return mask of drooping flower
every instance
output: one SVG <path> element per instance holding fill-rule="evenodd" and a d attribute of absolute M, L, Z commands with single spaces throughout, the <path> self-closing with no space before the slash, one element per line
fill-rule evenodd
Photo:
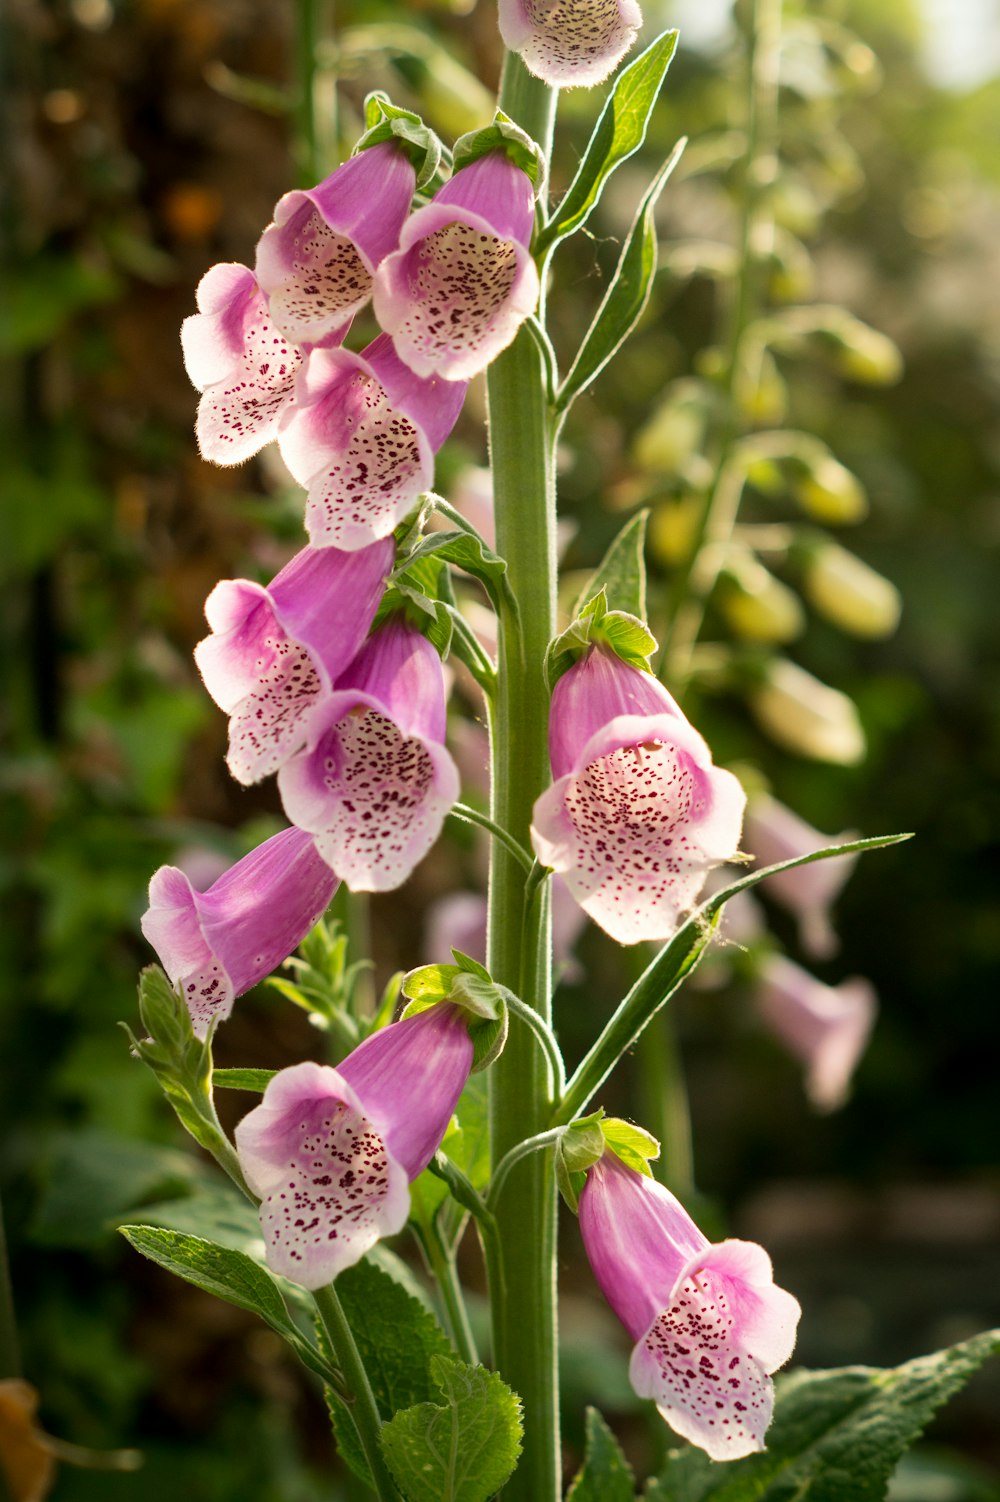
<path fill-rule="evenodd" d="M 307 1062 L 282 1070 L 270 1081 L 260 1104 L 238 1123 L 235 1133 L 237 1151 L 248 1185 L 261 1198 L 260 1217 L 268 1264 L 276 1272 L 311 1290 L 321 1287 L 357 1261 L 382 1236 L 401 1231 L 409 1214 L 409 1184 L 427 1165 L 444 1136 L 473 1062 L 473 1048 L 462 1009 L 443 1003 L 374 1033 L 335 1069 Z"/>
<path fill-rule="evenodd" d="M 843 1105 L 848 1095 L 852 1074 L 869 1040 L 877 1010 L 877 998 L 871 983 L 862 977 L 852 977 L 835 986 L 827 985 L 785 957 L 774 953 L 762 959 L 755 1001 L 762 1018 L 806 1069 L 805 1089 L 816 1110 L 829 1113 Z"/>
<path fill-rule="evenodd" d="M 400 235 L 400 248 L 382 262 L 375 276 L 374 308 L 381 327 L 393 337 L 399 356 L 420 375 L 438 374 L 448 380 L 467 380 L 481 371 L 512 341 L 523 319 L 535 310 L 539 291 L 538 274 L 528 249 L 533 228 L 534 192 L 529 176 L 500 152 L 492 152 L 456 172 L 431 201 L 408 218 Z"/>
<path fill-rule="evenodd" d="M 637 0 L 499 0 L 499 26 L 506 48 L 519 53 L 528 70 L 552 86 L 594 85 L 604 80 L 632 46 L 643 18 Z"/>
<path fill-rule="evenodd" d="M 670 938 L 700 891 L 709 870 L 737 854 L 745 796 L 735 776 L 713 764 L 709 748 L 655 677 L 623 662 L 608 648 L 596 643 L 555 685 L 549 717 L 549 751 L 555 783 L 536 801 L 531 833 L 537 859 L 560 873 L 584 910 L 620 943 Z"/>
<path fill-rule="evenodd" d="M 802 946 L 813 958 L 826 959 L 837 951 L 839 942 L 830 920 L 830 909 L 852 872 L 858 858 L 856 853 L 813 862 L 766 878 L 761 889 L 797 917 Z M 750 800 L 747 812 L 746 843 L 759 864 L 765 866 L 796 858 L 836 843 L 846 843 L 856 836 L 851 831 L 831 838 L 816 830 L 792 810 L 762 792 Z"/>
<path fill-rule="evenodd" d="M 457 422 L 467 383 L 419 376 L 399 358 L 388 335 L 381 334 L 359 355 L 340 348 L 313 350 L 298 379 L 294 404 L 286 410 L 279 435 L 279 449 L 294 478 L 308 490 L 305 522 L 313 547 L 363 548 L 376 539 L 387 537 L 421 494 L 433 486 L 434 456 Z"/>
<path fill-rule="evenodd" d="M 395 248 L 415 190 L 415 170 L 405 153 L 391 141 L 360 151 L 312 190 L 295 190 L 284 195 L 275 207 L 273 222 L 265 229 L 257 247 L 256 278 L 268 301 L 271 319 L 290 341 L 316 345 L 359 313 L 370 298 L 374 271 L 383 258 Z"/>
<path fill-rule="evenodd" d="M 201 393 L 195 429 L 202 457 L 222 465 L 234 465 L 249 459 L 276 436 L 281 413 L 290 401 L 303 354 L 296 345 L 280 332 L 269 315 L 266 299 L 250 269 L 236 263 L 221 263 L 210 268 L 196 289 L 198 312 L 183 321 L 181 335 L 185 367 L 192 382 Z M 347 324 L 330 337 L 342 337 Z"/>
<path fill-rule="evenodd" d="M 440 659 L 428 640 L 397 615 L 375 632 L 336 684 L 334 692 L 311 721 L 308 744 L 281 767 L 278 780 L 284 807 L 292 822 L 313 834 L 320 854 L 352 890 L 385 891 L 400 885 L 435 842 L 447 813 L 459 794 L 456 766 L 446 748 L 444 679 Z"/>
<path fill-rule="evenodd" d="M 362 645 L 377 610 L 394 557 L 393 541 L 386 539 L 357 552 L 305 547 L 278 573 L 267 588 L 245 579 L 220 581 L 208 598 L 204 611 L 213 633 L 195 647 L 195 658 L 210 695 L 230 715 L 228 765 L 235 779 L 249 785 L 274 771 L 305 741 L 310 718 Z"/>
<path fill-rule="evenodd" d="M 231 1012 L 234 999 L 256 985 L 292 953 L 329 904 L 338 884 L 333 872 L 319 856 L 309 835 L 294 827 L 277 834 L 250 852 L 203 892 L 195 890 L 189 878 L 177 867 L 163 866 L 152 876 L 148 909 L 141 919 L 142 932 L 156 951 L 173 985 L 179 985 L 189 1010 L 195 1035 L 203 1039 L 213 1018 L 224 1020 Z"/>
<path fill-rule="evenodd" d="M 772 1373 L 791 1357 L 801 1310 L 796 1298 L 774 1284 L 771 1260 L 760 1245 L 736 1239 L 710 1244 L 676 1198 L 656 1181 L 626 1166 L 613 1152 L 607 1151 L 589 1170 L 579 1203 L 580 1228 L 591 1267 L 604 1295 L 635 1343 L 629 1370 L 631 1384 L 639 1396 L 653 1398 L 662 1417 L 677 1432 L 718 1460 L 735 1459 L 762 1449 L 773 1406 Z"/>

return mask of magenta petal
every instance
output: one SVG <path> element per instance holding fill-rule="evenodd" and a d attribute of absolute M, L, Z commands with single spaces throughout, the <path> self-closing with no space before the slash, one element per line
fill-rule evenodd
<path fill-rule="evenodd" d="M 591 86 L 604 80 L 630 48 L 643 21 L 637 0 L 499 0 L 499 27 L 506 47 L 520 54 L 528 70 L 553 86 Z"/>
<path fill-rule="evenodd" d="M 494 234 L 529 247 L 533 231 L 535 200 L 534 189 L 529 176 L 501 151 L 494 151 L 462 168 L 445 183 L 435 196 L 433 202 L 437 206 L 452 206 L 488 222 Z"/>
<path fill-rule="evenodd" d="M 405 154 L 388 142 L 350 159 L 311 192 L 297 190 L 284 195 L 275 208 L 274 221 L 263 233 L 257 249 L 256 276 L 267 297 L 272 321 L 292 340 L 314 344 L 337 335 L 370 299 L 374 268 L 395 247 L 414 192 L 415 173 Z"/>
<path fill-rule="evenodd" d="M 302 354 L 273 326 L 265 301 L 250 270 L 239 266 L 219 265 L 209 270 L 198 289 L 199 313 L 183 321 L 182 340 L 186 366 L 194 384 L 202 391 L 196 429 L 202 456 L 222 465 L 233 465 L 248 459 L 276 436 L 281 412 L 290 400 Z"/>
<path fill-rule="evenodd" d="M 776 900 L 797 917 L 801 942 L 807 953 L 818 960 L 828 958 L 838 950 L 838 940 L 830 920 L 830 909 L 853 870 L 859 856 L 855 853 L 816 862 L 768 877 L 760 890 Z M 857 836 L 851 831 L 834 836 L 824 835 L 778 801 L 760 793 L 752 801 L 747 811 L 747 844 L 758 865 L 765 866 L 796 858 L 833 844 L 846 843 Z"/>
<path fill-rule="evenodd" d="M 337 691 L 356 690 L 378 702 L 404 734 L 443 744 L 446 736 L 446 688 L 443 668 L 437 651 L 423 634 L 407 624 L 403 616 L 397 615 L 388 620 L 371 636 L 337 680 Z"/>
<path fill-rule="evenodd" d="M 745 796 L 739 782 L 729 772 L 715 767 L 703 739 L 683 717 L 666 713 L 653 716 L 620 716 L 603 727 L 579 751 L 573 772 L 559 779 L 535 803 L 531 835 L 537 859 L 561 873 L 577 901 L 609 934 L 623 944 L 671 937 L 697 898 L 709 869 L 737 853 Z"/>
<path fill-rule="evenodd" d="M 467 380 L 484 369 L 514 338 L 523 319 L 535 311 L 539 290 L 538 273 L 527 249 L 524 206 L 531 187 L 526 175 L 498 156 L 488 173 L 474 170 L 494 161 L 492 156 L 460 171 L 432 202 L 412 215 L 403 228 L 399 250 L 384 260 L 376 275 L 373 295 L 376 315 L 383 329 L 391 335 L 401 359 L 421 376 L 439 375 L 447 380 Z M 479 213 L 456 202 L 465 196 L 480 202 L 489 183 L 506 190 Z M 464 174 L 474 174 L 462 189 Z"/>
<path fill-rule="evenodd" d="M 769 955 L 762 961 L 756 1001 L 764 1020 L 806 1068 L 806 1089 L 813 1106 L 822 1112 L 838 1109 L 847 1098 L 852 1074 L 867 1045 L 876 1017 L 877 1001 L 873 986 L 862 977 L 853 977 L 832 988 L 783 956 Z"/>
<path fill-rule="evenodd" d="M 463 1010 L 443 1003 L 374 1033 L 344 1060 L 339 1070 L 364 1102 L 365 1115 L 375 1124 L 395 1159 L 402 1164 L 411 1180 L 424 1170 L 440 1145 L 473 1065 L 473 1047 Z"/>
<path fill-rule="evenodd" d="M 150 882 L 150 906 L 141 921 L 143 934 L 156 950 L 173 985 L 181 985 L 196 1036 L 204 1037 L 212 1017 L 228 1017 L 234 997 L 248 991 L 288 957 L 327 908 L 338 883 L 309 836 L 295 827 L 272 837 L 235 864 L 205 892 L 198 892 L 178 868 L 161 866 Z"/>
<path fill-rule="evenodd" d="M 402 1230 L 410 1210 L 406 1169 L 397 1161 L 368 1115 L 366 1105 L 340 1072 L 314 1063 L 305 1063 L 280 1071 L 268 1085 L 260 1105 L 243 1118 L 234 1132 L 242 1170 L 252 1190 L 261 1197 L 260 1217 L 268 1264 L 273 1270 L 312 1290 L 323 1286 L 356 1261 L 382 1236 Z"/>
<path fill-rule="evenodd" d="M 617 716 L 673 714 L 683 719 L 680 707 L 659 680 L 652 675 L 626 663 L 608 648 L 595 644 L 557 682 L 553 690 L 549 720 L 549 751 L 553 777 L 559 778 L 574 770 L 581 747 Z"/>

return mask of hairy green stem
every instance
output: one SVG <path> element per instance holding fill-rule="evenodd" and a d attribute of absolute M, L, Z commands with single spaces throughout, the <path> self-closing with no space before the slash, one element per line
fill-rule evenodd
<path fill-rule="evenodd" d="M 491 720 L 493 820 L 527 849 L 533 803 L 549 782 L 544 656 L 555 627 L 555 501 L 553 425 L 545 363 L 534 336 L 523 328 L 512 345 L 492 365 L 488 378 L 490 448 L 495 501 L 498 553 L 506 559 L 517 612 L 502 603 L 499 626 L 500 670 Z M 561 1493 L 558 1405 L 556 1294 L 556 1197 L 548 1155 L 532 1154 L 512 1171 L 496 1203 L 497 1238 L 503 1266 L 490 1268 L 494 1360 L 501 1374 L 523 1400 L 525 1421 L 524 1449 L 519 1466 L 503 1491 L 505 1502 L 556 1502 Z M 550 1018 L 551 926 L 547 899 L 526 902 L 526 873 L 501 844 L 492 843 L 489 901 L 489 967 L 494 979 L 519 995 L 547 1024 Z M 523 1140 L 547 1128 L 553 1105 L 549 1065 L 528 1028 L 513 1028 L 502 1056 L 490 1071 L 491 1153 L 495 1164 Z M 554 116 L 555 92 L 529 75 L 515 55 L 505 60 L 500 106 L 538 142 L 548 160 Z"/>
<path fill-rule="evenodd" d="M 400 1495 L 391 1477 L 382 1454 L 379 1438 L 382 1420 L 352 1332 L 334 1287 L 330 1284 L 313 1292 L 313 1299 L 336 1361 L 351 1396 L 346 1405 L 356 1428 L 369 1468 L 379 1502 L 401 1502 Z"/>

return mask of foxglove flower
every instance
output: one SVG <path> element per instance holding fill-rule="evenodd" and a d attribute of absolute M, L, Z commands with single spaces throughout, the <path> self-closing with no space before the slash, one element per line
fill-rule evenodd
<path fill-rule="evenodd" d="M 252 272 L 240 264 L 224 263 L 211 267 L 196 289 L 198 312 L 183 321 L 181 333 L 184 362 L 190 380 L 202 394 L 198 409 L 196 430 L 201 456 L 221 465 L 235 465 L 249 459 L 276 436 L 281 413 L 292 397 L 296 375 L 302 363 L 302 353 L 272 322 L 264 296 Z"/>
<path fill-rule="evenodd" d="M 195 658 L 211 697 L 230 715 L 228 765 L 235 779 L 249 785 L 274 771 L 305 741 L 310 718 L 363 643 L 376 612 L 395 556 L 392 541 L 387 539 L 354 553 L 305 547 L 276 576 L 267 588 L 245 579 L 220 581 L 208 598 L 204 611 L 213 633 L 195 647 Z"/>
<path fill-rule="evenodd" d="M 284 195 L 274 209 L 274 220 L 265 230 L 257 246 L 256 278 L 267 299 L 272 322 L 290 341 L 317 344 L 350 321 L 370 299 L 374 272 L 381 260 L 395 248 L 415 190 L 415 170 L 404 152 L 390 141 L 365 150 L 348 160 L 312 190 L 295 190 Z"/>
<path fill-rule="evenodd" d="M 462 1009 L 444 1003 L 374 1033 L 335 1069 L 307 1062 L 280 1071 L 268 1085 L 261 1102 L 235 1128 L 237 1152 L 249 1187 L 261 1198 L 260 1217 L 269 1267 L 308 1289 L 318 1289 L 354 1263 L 382 1236 L 400 1231 L 409 1217 L 409 1184 L 426 1167 L 443 1138 L 473 1062 L 473 1048 Z"/>
<path fill-rule="evenodd" d="M 762 1449 L 773 1406 L 772 1373 L 791 1357 L 801 1308 L 793 1296 L 774 1284 L 770 1258 L 761 1246 L 738 1239 L 710 1244 L 674 1196 L 660 1184 L 625 1165 L 608 1150 L 590 1170 L 579 1200 L 580 1227 L 587 1255 L 599 1286 L 635 1344 L 628 1374 L 638 1396 L 652 1398 L 669 1426 L 717 1460 L 735 1459 Z"/>
<path fill-rule="evenodd" d="M 464 399 L 466 383 L 418 376 L 398 356 L 389 337 L 383 333 L 360 355 L 341 349 L 314 349 L 297 382 L 294 405 L 286 410 L 279 436 L 280 452 L 294 478 L 308 489 L 305 523 L 313 546 L 354 550 L 388 536 L 422 493 L 433 485 L 434 456 L 454 427 Z"/>
<path fill-rule="evenodd" d="M 766 878 L 761 889 L 791 912 L 798 920 L 800 940 L 807 953 L 817 959 L 827 959 L 838 950 L 839 942 L 830 920 L 832 906 L 855 866 L 858 856 L 854 853 L 810 863 Z M 776 864 L 805 855 L 831 844 L 848 842 L 856 837 L 851 831 L 830 838 L 815 829 L 793 811 L 769 796 L 761 794 L 752 799 L 747 812 L 747 844 L 760 865 Z"/>
<path fill-rule="evenodd" d="M 288 957 L 326 910 L 338 885 L 335 876 L 317 853 L 310 836 L 293 827 L 275 835 L 240 860 L 205 891 L 197 891 L 179 868 L 164 865 L 152 876 L 148 908 L 141 921 L 142 932 L 157 953 L 173 985 L 179 985 L 190 1013 L 195 1036 L 204 1039 L 212 1019 L 224 1020 L 230 1014 L 235 997 L 251 989 Z"/>
<path fill-rule="evenodd" d="M 528 70 L 552 86 L 593 85 L 604 80 L 632 46 L 643 18 L 636 0 L 499 0 L 499 26 L 506 48 L 519 53 Z"/>
<path fill-rule="evenodd" d="M 852 1074 L 867 1045 L 875 1020 L 877 1001 L 873 986 L 863 977 L 848 978 L 837 986 L 828 986 L 782 955 L 768 955 L 761 963 L 756 999 L 758 1010 L 767 1024 L 805 1068 L 806 1093 L 817 1111 L 828 1112 L 840 1108 L 847 1098 Z"/>
<path fill-rule="evenodd" d="M 446 715 L 442 666 L 434 647 L 398 616 L 375 632 L 337 683 L 334 692 L 311 721 L 308 744 L 281 767 L 278 780 L 285 811 L 294 824 L 313 833 L 319 853 L 352 890 L 383 891 L 398 887 L 435 842 L 447 813 L 459 794 L 456 766 L 444 745 Z"/>
<path fill-rule="evenodd" d="M 735 776 L 714 766 L 708 746 L 655 677 L 621 661 L 610 649 L 594 644 L 557 683 L 553 693 L 549 722 L 549 748 L 555 783 L 536 801 L 531 834 L 537 859 L 562 875 L 582 908 L 615 939 L 623 943 L 670 938 L 697 897 L 709 870 L 737 854 L 745 796 Z"/>
<path fill-rule="evenodd" d="M 399 250 L 384 259 L 375 277 L 374 306 L 381 327 L 393 337 L 399 356 L 420 375 L 438 374 L 448 380 L 467 380 L 481 371 L 512 341 L 523 319 L 535 310 L 539 291 L 538 274 L 529 251 L 534 215 L 534 191 L 529 177 L 501 152 L 492 152 L 456 172 L 430 203 L 413 214 L 402 228 Z"/>

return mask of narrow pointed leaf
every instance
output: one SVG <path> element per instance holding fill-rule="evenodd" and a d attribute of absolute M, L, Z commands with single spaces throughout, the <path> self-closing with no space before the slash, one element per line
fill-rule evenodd
<path fill-rule="evenodd" d="M 693 1447 L 676 1453 L 645 1492 L 645 1502 L 787 1502 L 807 1496 L 810 1502 L 880 1502 L 898 1460 L 941 1406 L 964 1385 L 985 1360 L 1000 1352 L 1000 1330 L 994 1330 L 892 1369 L 853 1367 L 823 1371 L 798 1371 L 778 1381 L 774 1416 L 764 1453 L 719 1466 Z"/>
<path fill-rule="evenodd" d="M 653 215 L 659 195 L 679 159 L 685 143 L 682 139 L 658 172 L 642 201 L 624 246 L 611 283 L 557 398 L 557 407 L 563 411 L 589 385 L 609 362 L 639 320 L 648 300 L 657 260 L 657 239 Z"/>
<path fill-rule="evenodd" d="M 571 1485 L 565 1502 L 634 1502 L 634 1483 L 631 1470 L 614 1436 L 597 1410 L 589 1407 L 586 1414 L 586 1446 L 584 1463 Z"/>
<path fill-rule="evenodd" d="M 381 1431 L 382 1448 L 394 1479 L 411 1502 L 487 1502 L 503 1486 L 514 1469 L 520 1452 L 522 1431 L 520 1401 L 496 1373 L 441 1356 L 431 1358 L 431 1376 L 444 1398 L 444 1403 L 422 1403 L 398 1413 Z"/>
<path fill-rule="evenodd" d="M 678 34 L 675 30 L 661 35 L 636 59 L 620 72 L 610 93 L 574 179 L 540 238 L 540 248 L 544 249 L 571 234 L 583 224 L 598 201 L 607 179 L 617 166 L 635 152 L 644 140 L 649 120 L 667 70 L 675 52 Z"/>
<path fill-rule="evenodd" d="M 573 616 L 580 615 L 587 603 L 603 589 L 610 610 L 624 612 L 643 621 L 647 619 L 646 598 L 645 540 L 649 511 L 644 509 L 629 520 L 614 539 L 597 569 L 581 591 L 572 612 Z"/>

